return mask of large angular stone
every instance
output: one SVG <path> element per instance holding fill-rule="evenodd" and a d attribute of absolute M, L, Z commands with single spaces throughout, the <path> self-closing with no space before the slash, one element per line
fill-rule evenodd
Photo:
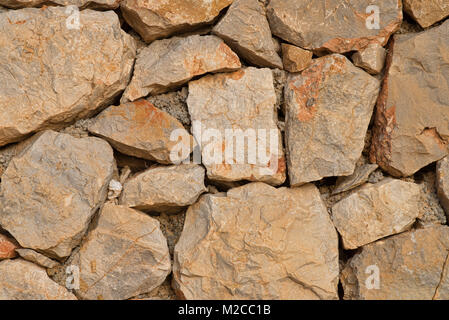
<path fill-rule="evenodd" d="M 30 262 L 19 259 L 14 260 L 6 260 L 0 262 L 0 300 L 76 300 L 76 297 L 61 286 L 56 283 L 47 276 L 45 269 L 37 266 Z"/>
<path fill-rule="evenodd" d="M 312 183 L 296 189 L 281 188 L 276 189 L 263 183 L 253 183 L 230 190 L 225 194 L 206 194 L 187 211 L 183 232 L 175 248 L 174 257 L 174 287 L 181 298 L 192 299 L 338 299 L 337 288 L 339 270 L 338 261 L 338 242 L 337 235 L 317 189 Z"/>
<path fill-rule="evenodd" d="M 440 225 L 433 225 L 424 229 L 419 229 L 404 233 L 366 245 L 350 259 L 343 270 L 341 279 L 343 287 L 345 299 L 388 300 L 416 300 L 449 299 L 449 276 L 447 272 L 449 244 L 449 227 Z"/>
<path fill-rule="evenodd" d="M 135 56 L 135 41 L 121 29 L 117 15 L 113 11 L 101 12 L 86 10 L 80 12 L 80 30 L 68 29 L 66 24 L 67 16 L 63 7 L 47 7 L 40 9 L 30 8 L 18 10 L 11 10 L 2 14 L 0 21 L 0 84 L 0 142 L 0 146 L 23 139 L 26 135 L 39 130 L 58 127 L 73 121 L 78 118 L 89 116 L 98 109 L 109 104 L 126 86 L 129 80 Z"/>
<path fill-rule="evenodd" d="M 66 6 L 72 5 L 84 9 L 84 8 L 99 9 L 115 9 L 119 7 L 120 0 L 0 0 L 0 5 L 11 8 L 16 8 L 34 7 L 51 4 Z"/>
<path fill-rule="evenodd" d="M 61 134 L 51 131 L 46 131 L 37 135 L 23 151 L 13 159 L 2 177 L 0 193 L 0 225 L 14 236 L 22 247 L 34 249 L 56 257 L 66 257 L 79 242 L 84 234 L 93 215 L 106 197 L 107 188 L 114 171 L 113 149 L 103 140 L 91 137 L 78 139 L 66 134 Z"/>
<path fill-rule="evenodd" d="M 232 73 L 211 75 L 189 83 L 189 94 L 187 102 L 192 121 L 192 128 L 195 139 L 202 147 L 202 160 L 207 170 L 208 177 L 212 180 L 231 182 L 241 180 L 256 181 L 261 181 L 276 185 L 282 184 L 286 177 L 286 170 L 281 135 L 277 127 L 277 111 L 275 107 L 276 97 L 273 82 L 273 75 L 270 69 L 258 69 L 251 67 Z"/>
<path fill-rule="evenodd" d="M 437 175 L 437 179 L 436 183 L 437 189 L 437 194 L 440 202 L 447 216 L 449 217 L 449 158 L 446 157 L 437 162 L 437 167 L 436 171 Z"/>
<path fill-rule="evenodd" d="M 0 260 L 5 259 L 9 259 L 13 258 L 17 256 L 16 250 L 18 247 L 16 243 L 11 239 L 8 237 L 4 235 L 0 234 Z"/>
<path fill-rule="evenodd" d="M 365 137 L 379 90 L 379 81 L 355 66 L 345 56 L 335 54 L 314 60 L 313 64 L 300 74 L 290 74 L 285 90 L 286 124 L 285 132 L 290 184 L 294 186 L 326 177 L 351 175 L 363 150 Z"/>
<path fill-rule="evenodd" d="M 402 21 L 402 4 L 400 0 L 353 0 L 349 1 L 333 0 L 324 1 L 320 0 L 271 0 L 267 9 L 267 14 L 273 34 L 289 42 L 305 49 L 313 50 L 318 53 L 330 52 L 341 53 L 362 49 L 371 43 L 378 43 L 385 46 L 389 38 L 400 26 Z M 375 14 L 370 6 L 378 7 L 379 19 L 379 25 L 372 24 Z"/>
<path fill-rule="evenodd" d="M 222 19 L 213 29 L 213 33 L 219 36 L 235 51 L 243 58 L 252 64 L 262 67 L 270 67 L 282 69 L 282 61 L 277 52 L 263 6 L 258 0 L 235 0 Z"/>
<path fill-rule="evenodd" d="M 193 139 L 185 129 L 180 122 L 165 112 L 156 108 L 152 104 L 145 100 L 134 101 L 117 106 L 111 106 L 98 115 L 89 126 L 88 130 L 94 134 L 104 138 L 110 142 L 112 146 L 122 153 L 132 156 L 149 160 L 153 160 L 164 164 L 173 163 L 170 155 L 173 148 L 178 144 L 177 140 L 171 138 L 172 132 L 176 130 L 183 132 L 185 137 L 191 137 L 180 142 L 185 148 L 191 150 Z"/>
<path fill-rule="evenodd" d="M 125 207 L 107 203 L 103 208 L 99 216 L 98 223 L 95 228 L 91 231 L 74 258 L 74 263 L 79 261 L 80 279 L 80 289 L 76 291 L 79 296 L 85 299 L 127 299 L 150 291 L 164 282 L 171 269 L 171 262 L 167 242 L 160 229 L 158 221 L 143 213 Z"/>
<path fill-rule="evenodd" d="M 371 161 L 376 163 L 393 176 L 408 176 L 413 174 L 423 167 L 444 157 L 448 154 L 449 124 L 449 68 L 448 60 L 449 50 L 449 20 L 442 25 L 418 34 L 395 35 L 387 60 L 387 69 L 380 96 L 377 105 L 371 152 Z"/>
<path fill-rule="evenodd" d="M 204 36 L 195 35 L 184 38 L 173 37 L 173 38 L 156 41 L 141 51 L 138 55 L 134 71 L 133 77 L 122 98 L 123 101 L 127 100 L 132 101 L 145 96 L 160 94 L 179 87 L 194 77 L 210 72 L 232 71 L 238 69 L 241 65 L 238 56 L 219 38 L 215 36 Z"/>
<path fill-rule="evenodd" d="M 338 202 L 332 208 L 332 213 L 331 217 L 334 224 L 342 238 L 343 246 L 346 249 L 355 249 L 359 247 L 385 237 L 402 232 L 410 228 L 420 214 L 418 201 L 421 189 L 419 185 L 414 183 L 389 178 L 375 184 L 365 184 L 361 189 Z"/>
<path fill-rule="evenodd" d="M 221 10 L 229 6 L 233 0 L 136 0 L 125 0 L 121 2 L 121 9 L 123 16 L 129 25 L 140 34 L 143 39 L 147 42 L 151 42 L 156 39 L 165 38 L 179 32 L 187 32 L 203 25 L 211 23 L 219 14 Z"/>
<path fill-rule="evenodd" d="M 422 26 L 420 27 L 426 28 L 443 19 L 449 16 L 449 1 L 445 0 L 403 0 L 404 10 L 416 21 Z"/>
<path fill-rule="evenodd" d="M 207 191 L 204 183 L 205 169 L 199 165 L 193 164 L 183 164 L 175 166 L 150 168 L 127 181 L 120 199 L 120 204 L 140 210 L 147 211 L 166 212 L 175 212 L 195 202 L 201 194 Z"/>

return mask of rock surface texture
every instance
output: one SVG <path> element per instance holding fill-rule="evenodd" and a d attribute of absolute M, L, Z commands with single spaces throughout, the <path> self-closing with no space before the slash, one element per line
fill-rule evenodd
<path fill-rule="evenodd" d="M 1 14 L 0 23 L 0 96 L 0 146 L 23 139 L 30 133 L 47 128 L 60 127 L 63 123 L 68 124 L 78 118 L 87 117 L 100 108 L 108 105 L 124 90 L 129 80 L 135 55 L 135 44 L 133 39 L 121 29 L 117 15 L 113 11 L 101 12 L 89 10 L 80 11 L 78 29 L 68 22 L 64 7 L 49 7 L 41 9 L 30 8 L 19 10 L 11 10 Z M 97 45 L 91 45 L 93 40 Z"/>
<path fill-rule="evenodd" d="M 285 89 L 286 126 L 285 133 L 287 156 L 287 164 L 289 171 L 290 185 L 295 186 L 326 177 L 351 175 L 363 150 L 365 137 L 379 89 L 379 81 L 363 71 L 353 66 L 347 58 L 339 54 L 335 54 L 314 60 L 310 66 L 300 74 L 290 74 Z"/>
<path fill-rule="evenodd" d="M 323 2 L 322 0 L 271 0 L 267 9 L 268 17 L 273 34 L 284 40 L 300 47 L 320 53 L 328 52 L 342 53 L 362 49 L 372 43 L 378 43 L 384 45 L 388 42 L 390 35 L 398 29 L 402 21 L 402 6 L 400 0 L 360 0 L 350 1 L 332 0 Z M 377 21 L 376 11 L 380 15 Z"/>
<path fill-rule="evenodd" d="M 382 300 L 389 299 L 414 300 L 449 299 L 449 277 L 447 267 L 449 244 L 449 230 L 447 226 L 436 225 L 424 229 L 420 229 L 404 233 L 364 246 L 361 251 L 352 257 L 342 272 L 342 284 L 346 299 Z M 375 273 L 379 272 L 377 277 Z"/>
<path fill-rule="evenodd" d="M 81 297 L 87 299 L 127 299 L 150 291 L 162 283 L 171 270 L 171 266 L 167 243 L 159 227 L 159 222 L 143 213 L 128 208 L 107 203 L 100 213 L 96 227 L 91 231 L 75 257 L 75 261 L 79 259 L 80 273 L 80 288 L 76 293 Z"/>
<path fill-rule="evenodd" d="M 195 35 L 185 38 L 174 37 L 169 39 L 156 41 L 141 51 L 137 58 L 133 77 L 122 98 L 132 101 L 148 95 L 153 95 L 166 92 L 170 89 L 176 88 L 187 82 L 194 77 L 210 72 L 232 71 L 240 68 L 241 64 L 238 56 L 219 38 L 215 36 L 204 36 Z"/>
<path fill-rule="evenodd" d="M 371 44 L 364 49 L 353 54 L 352 59 L 355 65 L 365 70 L 369 73 L 374 75 L 381 73 L 385 63 L 386 55 L 386 51 L 383 47 L 376 43 L 375 44 Z"/>
<path fill-rule="evenodd" d="M 428 27 L 441 20 L 449 16 L 449 2 L 446 0 L 403 0 L 404 8 L 406 12 L 424 28 Z"/>
<path fill-rule="evenodd" d="M 0 234 L 0 260 L 5 259 L 10 259 L 16 257 L 17 255 L 16 251 L 18 248 L 17 244 L 11 239 L 8 237 L 4 235 Z"/>
<path fill-rule="evenodd" d="M 63 258 L 69 255 L 73 247 L 78 244 L 85 232 L 92 217 L 106 196 L 108 185 L 114 169 L 113 149 L 104 141 L 92 137 L 80 139 L 50 131 L 46 131 L 39 135 L 17 156 L 13 159 L 2 178 L 0 196 L 0 225 L 14 236 L 22 247 L 43 251 L 52 256 Z"/>
<path fill-rule="evenodd" d="M 119 7 L 120 0 L 0 0 L 0 5 L 7 7 L 16 9 L 21 8 L 41 6 L 50 4 L 54 5 L 69 6 L 75 6 L 82 9 L 88 8 L 93 9 L 115 9 Z"/>
<path fill-rule="evenodd" d="M 251 67 L 231 73 L 207 76 L 189 83 L 189 94 L 187 102 L 193 125 L 193 134 L 198 144 L 202 146 L 202 160 L 207 170 L 208 179 L 222 181 L 236 181 L 240 180 L 261 181 L 276 185 L 282 184 L 286 177 L 285 162 L 282 147 L 281 136 L 276 124 L 275 96 L 272 71 L 268 69 L 259 69 Z M 246 134 L 251 143 L 246 143 L 242 136 Z M 231 135 L 235 134 L 236 138 Z"/>
<path fill-rule="evenodd" d="M 391 46 L 386 75 L 383 82 L 383 88 L 378 100 L 371 156 L 371 160 L 376 163 L 393 176 L 407 176 L 411 175 L 427 165 L 444 157 L 449 153 L 447 145 L 449 134 L 449 92 L 447 84 L 449 80 L 449 65 L 447 61 L 449 50 L 449 20 L 442 25 L 415 35 L 398 35 L 394 37 L 394 41 Z"/>
<path fill-rule="evenodd" d="M 189 208 L 181 237 L 175 248 L 174 275 L 175 287 L 181 296 L 188 299 L 337 299 L 338 265 L 338 242 L 337 235 L 316 187 L 310 184 L 296 189 L 281 188 L 276 189 L 263 183 L 252 183 L 241 187 L 232 189 L 225 194 L 205 195 L 194 205 Z"/>
<path fill-rule="evenodd" d="M 283 43 L 282 45 L 283 65 L 284 69 L 289 72 L 300 72 L 305 69 L 311 64 L 312 60 L 313 53 L 311 51 L 305 50 L 295 46 Z"/>

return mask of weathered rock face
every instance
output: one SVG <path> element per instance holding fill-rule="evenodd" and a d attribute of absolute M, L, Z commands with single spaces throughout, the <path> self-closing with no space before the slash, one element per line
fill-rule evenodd
<path fill-rule="evenodd" d="M 270 69 L 258 69 L 250 67 L 231 73 L 206 76 L 198 80 L 189 83 L 189 94 L 187 102 L 193 125 L 193 134 L 196 140 L 202 147 L 202 160 L 207 170 L 208 177 L 213 180 L 224 181 L 236 181 L 240 180 L 261 181 L 276 185 L 282 184 L 286 177 L 285 162 L 282 147 L 281 135 L 276 124 L 276 112 L 275 108 L 276 98 L 273 82 L 273 76 Z M 245 133 L 248 138 L 246 142 Z"/>
<path fill-rule="evenodd" d="M 76 6 L 80 8 L 103 9 L 115 9 L 119 7 L 120 0 L 0 0 L 0 5 L 11 8 L 20 8 L 41 6 L 45 4 L 52 4 L 66 6 L 72 5 Z"/>
<path fill-rule="evenodd" d="M 387 64 L 387 72 L 377 106 L 371 154 L 371 161 L 376 163 L 393 176 L 409 176 L 425 166 L 444 157 L 448 154 L 447 142 L 449 135 L 449 91 L 447 87 L 449 80 L 449 65 L 446 60 L 449 53 L 449 21 L 440 26 L 415 35 L 398 35 L 394 37 L 394 44 L 391 46 Z"/>
<path fill-rule="evenodd" d="M 283 62 L 284 69 L 289 72 L 299 72 L 307 68 L 311 64 L 312 60 L 313 52 L 291 45 L 283 43 L 281 47 L 282 47 Z"/>
<path fill-rule="evenodd" d="M 386 44 L 391 34 L 399 28 L 402 20 L 402 5 L 400 0 L 356 0 L 349 3 L 343 3 L 339 0 L 324 1 L 320 0 L 271 0 L 267 9 L 267 14 L 273 34 L 293 44 L 319 53 L 328 51 L 338 53 L 342 53 L 365 48 L 370 43 Z M 377 6 L 379 10 L 379 28 L 373 24 L 375 16 L 370 9 L 370 6 Z"/>
<path fill-rule="evenodd" d="M 364 49 L 353 54 L 352 59 L 355 65 L 362 68 L 371 74 L 379 74 L 382 70 L 384 66 L 385 62 L 386 55 L 386 51 L 383 47 L 376 43 L 371 44 Z"/>
<path fill-rule="evenodd" d="M 441 160 L 437 162 L 437 179 L 436 183 L 437 187 L 437 192 L 439 200 L 444 209 L 445 213 L 449 218 L 449 158 L 446 157 Z"/>
<path fill-rule="evenodd" d="M 379 89 L 379 81 L 355 66 L 345 57 L 341 55 L 335 54 L 314 60 L 311 66 L 299 74 L 290 75 L 285 89 L 286 125 L 285 133 L 287 154 L 287 161 L 291 186 L 296 186 L 308 182 L 318 180 L 324 177 L 351 175 L 363 150 L 365 137 Z"/>
<path fill-rule="evenodd" d="M 52 256 L 59 257 L 66 257 L 79 242 L 86 230 L 92 216 L 106 197 L 107 187 L 114 170 L 113 150 L 107 143 L 97 138 L 88 138 L 78 139 L 66 134 L 61 134 L 51 131 L 46 131 L 32 138 L 33 142 L 12 160 L 2 177 L 0 197 L 0 225 L 14 236 L 22 247 L 43 251 Z"/>
<path fill-rule="evenodd" d="M 428 27 L 439 21 L 444 19 L 445 17 L 449 16 L 449 2 L 446 0 L 403 0 L 404 10 L 416 21 L 424 28 Z"/>
<path fill-rule="evenodd" d="M 402 232 L 410 228 L 419 214 L 418 201 L 421 189 L 417 184 L 389 178 L 382 181 L 376 184 L 366 184 L 359 190 L 335 204 L 332 208 L 332 220 L 335 226 L 342 237 L 343 247 L 346 249 L 354 249 L 384 237 Z"/>
<path fill-rule="evenodd" d="M 282 69 L 282 63 L 281 59 L 277 53 L 263 6 L 258 0 L 235 0 L 223 18 L 213 29 L 213 33 L 225 40 L 227 44 L 243 58 L 253 64 L 262 67 L 270 67 Z"/>
<path fill-rule="evenodd" d="M 213 21 L 223 9 L 229 6 L 233 0 L 168 0 L 164 1 L 158 0 L 125 0 L 121 2 L 121 10 L 125 19 L 130 26 L 139 33 L 146 42 L 150 42 L 156 39 L 164 38 L 179 32 L 186 32 L 202 25 L 207 24 Z"/>
<path fill-rule="evenodd" d="M 48 277 L 44 269 L 37 266 L 32 263 L 19 259 L 14 260 L 6 260 L 0 262 L 0 274 L 2 275 L 0 278 L 0 300 L 76 300 L 76 297 L 64 288 L 53 281 Z"/>
<path fill-rule="evenodd" d="M 101 107 L 110 103 L 127 85 L 135 56 L 135 47 L 134 40 L 120 29 L 120 24 L 117 16 L 113 11 L 101 12 L 86 10 L 80 12 L 80 30 L 67 29 L 65 7 L 49 7 L 42 9 L 33 8 L 7 11 L 0 19 L 0 100 L 0 146 L 23 139 L 27 135 L 35 131 L 67 124 L 75 119 L 88 116 Z"/>
<path fill-rule="evenodd" d="M 112 146 L 122 153 L 137 157 L 155 161 L 166 164 L 172 163 L 171 150 L 181 142 L 185 149 L 191 150 L 193 139 L 180 122 L 168 114 L 158 109 L 146 100 L 140 100 L 138 101 L 126 103 L 119 106 L 111 106 L 98 115 L 88 128 L 90 132 L 108 140 Z M 187 138 L 180 142 L 176 139 L 171 139 L 171 135 L 176 129 Z M 188 152 L 181 161 L 190 155 Z"/>
<path fill-rule="evenodd" d="M 406 300 L 411 299 L 425 300 L 430 299 L 449 299 L 449 276 L 447 272 L 447 265 L 449 245 L 449 230 L 448 226 L 435 225 L 433 226 L 404 233 L 362 247 L 361 251 L 351 258 L 342 272 L 342 283 L 345 294 L 344 299 L 364 299 L 369 300 L 402 299 Z M 379 271 L 378 286 L 376 289 L 376 271 Z"/>
<path fill-rule="evenodd" d="M 378 164 L 365 164 L 355 168 L 353 175 L 347 176 L 339 177 L 336 182 L 336 186 L 332 193 L 332 194 L 336 194 L 350 190 L 359 186 L 367 182 L 371 174 L 378 168 Z"/>
<path fill-rule="evenodd" d="M 166 240 L 159 227 L 158 221 L 143 213 L 125 207 L 107 203 L 103 208 L 100 214 L 97 226 L 92 230 L 76 255 L 74 261 L 79 260 L 80 276 L 80 288 L 76 294 L 85 299 L 126 299 L 150 291 L 162 283 L 171 270 L 171 264 Z"/>
<path fill-rule="evenodd" d="M 133 77 L 121 100 L 128 100 L 132 101 L 145 96 L 159 94 L 180 86 L 194 77 L 210 72 L 232 71 L 238 69 L 241 65 L 238 56 L 219 38 L 215 36 L 203 36 L 195 35 L 184 38 L 175 37 L 168 39 L 156 41 L 141 51 L 137 58 Z"/>
<path fill-rule="evenodd" d="M 18 247 L 16 243 L 11 239 L 8 237 L 4 235 L 0 234 L 0 260 L 5 259 L 9 259 L 13 258 L 17 256 L 16 250 Z"/>
<path fill-rule="evenodd" d="M 21 257 L 26 260 L 34 263 L 45 268 L 53 268 L 59 266 L 59 263 L 33 250 L 29 249 L 16 249 L 17 252 L 20 256 Z"/>
<path fill-rule="evenodd" d="M 204 182 L 205 171 L 203 167 L 195 164 L 185 164 L 183 165 L 152 168 L 132 178 L 125 183 L 123 192 L 119 203 L 140 210 L 162 212 L 175 212 L 186 206 L 193 204 L 201 194 L 207 191 Z"/>
<path fill-rule="evenodd" d="M 189 299 L 337 299 L 338 265 L 338 242 L 337 235 L 316 187 L 310 184 L 302 187 L 293 189 L 283 188 L 277 189 L 262 183 L 252 183 L 230 190 L 225 194 L 205 195 L 187 211 L 185 225 L 180 239 L 175 248 L 174 261 L 174 284 L 179 296 Z"/>

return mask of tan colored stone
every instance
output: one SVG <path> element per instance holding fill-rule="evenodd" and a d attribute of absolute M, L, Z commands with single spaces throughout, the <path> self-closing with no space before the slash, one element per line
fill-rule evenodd
<path fill-rule="evenodd" d="M 193 134 L 198 144 L 202 146 L 202 161 L 206 168 L 209 179 L 219 181 L 237 181 L 241 180 L 260 181 L 275 185 L 280 185 L 285 181 L 286 175 L 285 160 L 282 148 L 282 138 L 276 123 L 277 117 L 277 111 L 275 107 L 276 99 L 274 88 L 272 71 L 266 68 L 260 69 L 250 67 L 233 73 L 210 75 L 189 83 L 189 94 L 187 102 L 193 125 Z M 237 138 L 231 138 L 233 132 Z M 250 138 L 245 140 L 245 134 Z"/>
<path fill-rule="evenodd" d="M 187 211 L 183 232 L 175 248 L 173 272 L 175 289 L 180 297 L 190 299 L 338 299 L 337 288 L 339 270 L 338 261 L 338 242 L 337 235 L 317 188 L 311 184 L 293 189 L 284 188 L 276 189 L 263 183 L 252 183 L 228 191 L 227 194 L 206 194 Z"/>
<path fill-rule="evenodd" d="M 421 189 L 417 184 L 389 178 L 375 184 L 365 184 L 361 189 L 338 202 L 332 208 L 332 213 L 331 217 L 334 224 L 342 238 L 343 246 L 346 249 L 354 249 L 385 237 L 405 231 L 411 227 L 419 215 L 419 205 L 418 200 Z"/>
<path fill-rule="evenodd" d="M 374 43 L 376 44 L 371 44 L 364 49 L 353 54 L 352 58 L 354 65 L 362 68 L 371 74 L 379 74 L 383 69 L 385 62 L 386 55 L 386 51 L 381 45 Z"/>
<path fill-rule="evenodd" d="M 449 66 L 447 59 L 449 52 L 449 20 L 442 25 L 419 34 L 412 34 L 396 35 L 390 48 L 387 63 L 386 74 L 377 106 L 371 152 L 371 162 L 376 162 L 384 170 L 394 176 L 409 176 L 431 163 L 445 157 L 449 152 L 447 144 L 449 137 L 449 92 L 447 84 L 449 80 Z"/>
<path fill-rule="evenodd" d="M 57 262 L 33 250 L 29 249 L 16 249 L 17 253 L 25 260 L 32 262 L 42 267 L 47 268 L 54 268 L 59 266 L 60 264 Z"/>
<path fill-rule="evenodd" d="M 175 166 L 150 168 L 132 178 L 125 183 L 123 192 L 120 200 L 120 204 L 140 210 L 147 211 L 166 212 L 176 212 L 185 207 L 194 203 L 202 193 L 206 192 L 207 190 L 204 184 L 205 169 L 199 165 L 193 164 L 183 164 Z"/>
<path fill-rule="evenodd" d="M 283 43 L 281 46 L 282 47 L 283 63 L 284 69 L 289 72 L 300 72 L 305 69 L 311 64 L 312 60 L 313 52 L 291 45 Z"/>
<path fill-rule="evenodd" d="M 362 49 L 372 43 L 387 44 L 390 35 L 400 28 L 402 20 L 402 0 L 354 0 L 342 2 L 341 0 L 328 0 L 324 2 L 320 0 L 271 0 L 267 8 L 267 14 L 273 34 L 288 42 L 308 50 L 312 50 L 320 54 L 328 52 L 343 53 Z M 374 15 L 368 6 L 377 6 L 379 10 L 379 28 L 371 24 Z"/>
<path fill-rule="evenodd" d="M 230 5 L 233 0 L 125 0 L 121 2 L 121 9 L 123 16 L 129 25 L 140 34 L 146 42 L 151 42 L 154 40 L 168 37 L 176 33 L 190 31 L 200 26 L 207 24 L 212 23 L 222 10 Z"/>
<path fill-rule="evenodd" d="M 220 72 L 236 70 L 241 66 L 238 56 L 219 38 L 215 36 L 204 36 L 194 35 L 184 38 L 175 37 L 168 39 L 155 41 L 150 45 L 142 50 L 138 55 L 134 71 L 133 77 L 122 98 L 122 101 L 133 101 L 139 98 L 149 95 L 156 95 L 180 87 L 194 77 L 210 72 Z"/>
<path fill-rule="evenodd" d="M 449 217 L 449 158 L 446 157 L 437 162 L 437 167 L 436 171 L 437 175 L 437 179 L 436 183 L 437 187 L 437 194 L 440 202 L 447 216 Z"/>
<path fill-rule="evenodd" d="M 120 0 L 0 0 L 0 5 L 11 8 L 18 9 L 16 8 L 34 7 L 46 5 L 50 4 L 55 5 L 68 6 L 72 5 L 83 9 L 87 8 L 94 9 L 115 9 L 119 7 Z"/>
<path fill-rule="evenodd" d="M 108 300 L 127 299 L 148 292 L 162 284 L 171 270 L 171 262 L 166 240 L 161 231 L 157 220 L 145 214 L 129 208 L 106 203 L 99 215 L 98 223 L 88 236 L 75 256 L 74 261 L 79 261 L 80 277 L 80 289 L 75 292 L 84 299 L 102 299 Z"/>
<path fill-rule="evenodd" d="M 114 171 L 113 149 L 103 140 L 91 137 L 78 139 L 66 134 L 62 134 L 51 131 L 45 131 L 35 136 L 25 149 L 13 159 L 2 177 L 0 197 L 0 225 L 5 229 L 19 242 L 22 247 L 34 249 L 59 258 L 68 256 L 73 248 L 78 244 L 85 232 L 92 217 L 106 197 L 107 188 Z"/>
<path fill-rule="evenodd" d="M 98 115 L 89 126 L 88 129 L 92 134 L 97 135 L 109 141 L 113 147 L 122 153 L 136 157 L 155 161 L 166 164 L 173 162 L 170 156 L 172 149 L 178 144 L 177 140 L 171 138 L 172 132 L 176 130 L 183 133 L 187 139 L 180 142 L 185 148 L 190 150 L 193 139 L 185 129 L 180 122 L 165 112 L 156 108 L 152 104 L 145 100 L 125 103 L 118 106 L 111 106 Z M 186 154 L 182 161 L 190 154 Z"/>
<path fill-rule="evenodd" d="M 422 26 L 420 27 L 426 28 L 443 19 L 449 16 L 449 1 L 445 0 L 403 0 L 404 10 L 416 21 Z"/>
<path fill-rule="evenodd" d="M 235 0 L 222 19 L 213 29 L 213 33 L 224 39 L 229 46 L 243 58 L 252 64 L 262 67 L 282 68 L 282 63 L 281 59 L 277 53 L 263 5 L 257 0 Z"/>
<path fill-rule="evenodd" d="M 66 25 L 67 17 L 64 7 L 47 7 L 42 9 L 30 8 L 6 11 L 0 20 L 0 105 L 0 146 L 23 139 L 29 134 L 43 129 L 60 127 L 77 119 L 90 116 L 98 109 L 109 104 L 126 86 L 129 80 L 135 56 L 135 41 L 121 29 L 117 15 L 113 11 L 101 12 L 86 10 L 80 12 L 80 30 L 68 29 Z"/>
<path fill-rule="evenodd" d="M 337 179 L 335 188 L 331 194 L 336 194 L 350 190 L 355 188 L 363 184 L 368 181 L 370 175 L 378 168 L 378 164 L 365 164 L 357 167 L 352 175 L 340 177 Z"/>
<path fill-rule="evenodd" d="M 334 54 L 314 60 L 312 64 L 300 74 L 290 74 L 285 90 L 286 124 L 285 134 L 287 155 L 287 166 L 289 170 L 290 186 L 297 186 L 307 182 L 319 180 L 324 177 L 352 175 L 363 150 L 365 137 L 379 90 L 379 81 L 355 66 L 345 56 Z"/>
<path fill-rule="evenodd" d="M 0 260 L 5 259 L 9 259 L 13 258 L 17 256 L 16 250 L 19 246 L 13 240 L 8 237 L 4 235 L 0 234 Z"/>
<path fill-rule="evenodd" d="M 37 266 L 30 262 L 19 259 L 11 260 L 0 261 L 0 300 L 76 300 L 75 296 L 69 292 L 63 287 L 59 285 L 50 279 L 43 268 Z"/>
<path fill-rule="evenodd" d="M 383 300 L 416 300 L 449 299 L 449 278 L 447 273 L 449 244 L 449 227 L 440 225 L 434 225 L 423 229 L 414 230 L 366 245 L 350 259 L 342 272 L 341 280 L 346 299 Z M 377 270 L 379 277 L 378 288 L 374 288 Z"/>

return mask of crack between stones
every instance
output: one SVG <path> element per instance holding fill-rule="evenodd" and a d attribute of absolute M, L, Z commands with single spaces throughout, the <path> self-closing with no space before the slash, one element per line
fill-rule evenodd
<path fill-rule="evenodd" d="M 447 250 L 446 258 L 443 265 L 441 273 L 439 282 L 435 290 L 434 294 L 432 298 L 432 300 L 435 300 L 438 293 L 439 287 L 440 289 L 441 283 L 442 283 L 446 268 L 447 268 L 449 257 L 449 250 Z"/>

